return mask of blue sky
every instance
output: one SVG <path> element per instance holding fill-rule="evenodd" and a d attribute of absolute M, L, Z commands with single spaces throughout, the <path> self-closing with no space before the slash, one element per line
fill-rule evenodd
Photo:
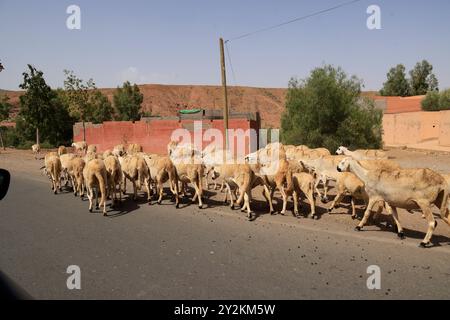
<path fill-rule="evenodd" d="M 318 0 L 314 1 L 294 0 L 182 0 L 147 1 L 141 0 L 116 1 L 54 0 L 27 1 L 17 0 L 0 0 L 0 59 L 6 68 L 0 75 L 0 89 L 18 89 L 28 62 L 43 70 L 47 81 L 53 88 L 63 86 L 63 69 L 70 69 L 83 79 L 93 78 L 98 87 L 114 87 L 126 80 L 139 83 L 192 84 L 220 84 L 219 48 L 218 39 L 221 35 L 227 39 L 336 5 L 346 1 Z M 306 20 L 229 43 L 235 79 L 229 70 L 228 76 L 229 84 L 269 87 L 286 87 L 291 76 L 305 78 L 313 68 L 327 63 L 343 67 L 348 73 L 356 75 L 364 80 L 366 90 L 379 90 L 390 67 L 402 62 L 409 70 L 419 60 L 426 59 L 432 63 L 442 88 L 450 88 L 450 0 L 363 0 L 358 3 Z M 66 29 L 66 7 L 76 3 L 81 9 L 81 30 Z M 373 4 L 380 5 L 382 30 L 370 30 L 366 27 L 367 7 Z"/>

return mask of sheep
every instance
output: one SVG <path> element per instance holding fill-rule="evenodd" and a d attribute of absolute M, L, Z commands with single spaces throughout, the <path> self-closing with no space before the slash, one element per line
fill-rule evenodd
<path fill-rule="evenodd" d="M 67 150 L 65 146 L 62 145 L 58 147 L 58 155 L 60 156 L 67 153 Z"/>
<path fill-rule="evenodd" d="M 127 154 L 132 155 L 136 153 L 142 152 L 143 150 L 142 146 L 140 144 L 132 143 L 134 144 L 129 144 L 127 148 Z"/>
<path fill-rule="evenodd" d="M 357 176 L 350 172 L 341 172 L 336 183 L 337 192 L 336 196 L 328 209 L 328 212 L 332 212 L 335 207 L 340 204 L 345 195 L 346 194 L 350 194 L 351 198 L 352 216 L 351 214 L 352 219 L 357 219 L 354 199 L 363 200 L 367 206 L 369 197 L 365 189 L 365 185 Z M 379 205 L 375 216 L 381 213 L 383 206 Z"/>
<path fill-rule="evenodd" d="M 428 221 L 428 229 L 424 239 L 420 244 L 420 247 L 425 247 L 429 245 L 435 228 L 437 224 L 432 213 L 431 206 L 433 204 L 440 208 L 441 219 L 445 222 L 450 225 L 450 221 L 448 217 L 449 186 L 446 180 L 439 174 L 429 169 L 401 169 L 393 171 L 389 171 L 381 169 L 375 170 L 370 170 L 366 169 L 357 161 L 349 157 L 341 161 L 338 166 L 338 171 L 350 171 L 363 181 L 369 198 L 368 203 L 363 219 L 355 229 L 360 232 L 370 216 L 370 211 L 375 204 L 380 201 L 384 201 L 386 205 L 388 212 L 393 218 L 397 226 L 398 234 L 400 238 L 404 237 L 403 230 L 398 218 L 397 207 L 403 208 L 409 210 L 420 208 Z"/>
<path fill-rule="evenodd" d="M 301 193 L 303 193 L 308 200 L 310 204 L 311 211 L 310 212 L 312 218 L 316 217 L 314 194 L 315 178 L 311 174 L 304 172 L 292 173 L 292 188 L 288 188 L 288 192 L 292 192 L 292 194 L 294 205 L 294 216 L 297 217 L 299 213 L 298 206 L 298 201 Z"/>
<path fill-rule="evenodd" d="M 201 210 L 203 207 L 203 201 L 202 203 L 203 191 L 202 181 L 204 174 L 204 164 L 199 164 L 200 160 L 194 158 L 196 157 L 188 157 L 185 159 L 175 159 L 175 161 L 171 158 L 175 166 L 178 178 L 182 185 L 183 195 L 185 192 L 186 184 L 191 183 L 195 190 L 195 194 L 192 200 L 194 202 L 198 197 L 198 205 Z"/>
<path fill-rule="evenodd" d="M 103 216 L 107 216 L 106 207 L 106 199 L 107 191 L 106 187 L 107 181 L 107 173 L 105 165 L 103 161 L 98 159 L 93 159 L 87 163 L 83 170 L 83 175 L 85 180 L 85 184 L 89 201 L 89 212 L 93 212 L 94 188 L 96 191 L 95 193 L 96 207 L 98 209 L 100 205 L 102 208 Z M 101 199 L 99 204 L 98 202 L 98 195 L 99 191 L 101 194 Z"/>
<path fill-rule="evenodd" d="M 111 150 L 108 150 L 104 151 L 102 155 L 103 157 L 103 159 L 105 159 L 109 156 L 114 156 L 113 152 Z"/>
<path fill-rule="evenodd" d="M 70 179 L 69 171 L 71 171 L 72 170 L 71 165 L 72 165 L 71 160 L 76 157 L 78 157 L 74 154 L 70 153 L 66 154 L 68 153 L 60 155 L 61 167 L 61 178 L 65 180 L 65 185 L 66 187 Z M 73 180 L 72 182 L 72 187 L 73 185 Z M 59 154 L 59 149 L 58 152 Z"/>
<path fill-rule="evenodd" d="M 97 151 L 97 146 L 95 145 L 89 145 L 87 148 L 86 153 L 96 153 Z"/>
<path fill-rule="evenodd" d="M 61 190 L 60 180 L 61 170 L 61 162 L 57 154 L 53 153 L 50 153 L 45 156 L 45 169 L 51 181 L 51 189 L 53 190 L 54 194 L 57 194 L 57 190 Z"/>
<path fill-rule="evenodd" d="M 252 219 L 252 212 L 250 207 L 251 197 L 251 189 L 256 185 L 255 181 L 262 178 L 256 177 L 254 172 L 249 164 L 227 163 L 215 166 L 214 165 L 213 180 L 219 177 L 223 179 L 229 192 L 231 200 L 231 208 L 234 209 L 234 205 L 235 203 L 231 191 L 231 187 L 234 186 L 240 191 L 239 199 L 236 200 L 236 204 L 239 206 L 244 202 L 243 206 L 241 207 L 241 211 L 247 211 L 247 217 L 250 222 Z"/>
<path fill-rule="evenodd" d="M 347 148 L 343 146 L 342 146 L 337 149 L 336 154 L 339 155 L 344 155 L 352 158 L 359 161 L 364 160 L 386 159 L 387 159 L 387 157 L 386 153 L 382 150 L 370 150 L 372 149 L 364 150 L 359 150 L 351 151 Z"/>
<path fill-rule="evenodd" d="M 144 158 L 140 155 L 127 155 L 118 157 L 122 169 L 123 175 L 123 192 L 125 195 L 126 189 L 126 180 L 129 179 L 133 186 L 133 200 L 137 200 L 137 190 L 141 188 L 143 182 L 147 190 L 147 199 L 150 204 L 151 200 L 150 181 L 150 176 L 149 169 Z"/>
<path fill-rule="evenodd" d="M 82 199 L 84 197 L 84 193 L 85 185 L 84 181 L 83 172 L 85 166 L 85 162 L 82 158 L 78 157 L 75 157 L 70 160 L 70 163 L 68 172 L 71 178 L 73 187 L 73 191 L 75 196 L 79 195 Z"/>
<path fill-rule="evenodd" d="M 39 144 L 35 144 L 31 146 L 32 150 L 32 151 L 34 155 L 36 161 L 38 159 L 38 155 L 40 155 L 40 146 Z"/>
<path fill-rule="evenodd" d="M 84 141 L 80 142 L 73 142 L 71 146 L 74 147 L 75 151 L 78 152 L 86 153 L 88 147 L 86 142 Z"/>
<path fill-rule="evenodd" d="M 104 158 L 104 162 L 107 172 L 108 195 L 112 200 L 113 206 L 117 199 L 116 192 L 119 191 L 119 203 L 122 200 L 121 195 L 121 187 L 123 175 L 120 163 L 118 159 L 114 155 L 110 155 Z M 119 187 L 118 189 L 116 188 L 117 184 Z"/>
<path fill-rule="evenodd" d="M 168 181 L 171 190 L 175 197 L 176 208 L 179 208 L 179 198 L 178 177 L 177 172 L 175 166 L 169 157 L 165 156 L 151 155 L 143 155 L 143 157 L 149 169 L 150 174 L 150 178 L 156 185 L 156 193 L 158 197 L 157 203 L 160 204 L 162 203 L 163 191 L 163 184 Z"/>
<path fill-rule="evenodd" d="M 116 145 L 113 149 L 112 154 L 117 157 L 122 156 L 124 156 L 126 152 L 125 148 L 123 144 L 118 144 L 120 145 Z"/>
<path fill-rule="evenodd" d="M 87 163 L 92 160 L 94 159 L 98 159 L 99 158 L 97 154 L 94 152 L 87 152 L 84 157 L 84 161 Z"/>

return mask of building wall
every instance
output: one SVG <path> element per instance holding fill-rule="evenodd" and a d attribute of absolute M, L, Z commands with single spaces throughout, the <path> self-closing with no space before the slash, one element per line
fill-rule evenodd
<path fill-rule="evenodd" d="M 439 144 L 442 146 L 450 147 L 450 111 L 442 111 L 440 112 L 441 116 L 440 120 L 439 137 Z"/>
<path fill-rule="evenodd" d="M 135 122 L 127 121 L 111 121 L 100 124 L 85 123 L 86 141 L 89 145 L 96 145 L 99 151 L 112 150 L 117 144 L 137 143 L 143 146 L 144 151 L 150 153 L 167 154 L 167 144 L 170 142 L 172 135 L 176 129 L 186 129 L 190 134 L 191 143 L 196 143 L 197 148 L 202 149 L 215 140 L 214 139 L 208 140 L 208 136 L 204 134 L 207 129 L 217 129 L 223 133 L 223 121 L 219 119 L 215 120 L 197 120 L 197 125 L 202 125 L 202 130 L 194 130 L 194 120 L 162 119 L 150 119 Z M 238 136 L 230 137 L 230 146 L 234 145 L 236 149 L 240 139 L 245 146 L 244 153 L 250 153 L 257 149 L 259 125 L 257 121 L 243 118 L 241 119 L 229 119 L 229 129 L 243 129 L 242 133 L 249 133 L 248 129 L 254 129 L 255 136 L 246 135 L 240 134 Z M 82 123 L 76 123 L 73 128 L 74 134 L 74 141 L 83 141 L 83 127 Z"/>
<path fill-rule="evenodd" d="M 392 114 L 384 114 L 383 119 L 383 141 L 385 145 L 405 145 L 416 144 L 432 140 L 436 140 L 438 145 L 443 146 L 450 146 L 450 111 L 441 111 L 439 112 L 416 112 Z"/>

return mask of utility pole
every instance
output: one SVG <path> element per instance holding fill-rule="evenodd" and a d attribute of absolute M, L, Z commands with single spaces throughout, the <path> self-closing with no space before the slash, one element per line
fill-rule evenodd
<path fill-rule="evenodd" d="M 225 143 L 225 150 L 228 150 L 229 146 L 228 135 L 228 99 L 227 92 L 226 75 L 225 62 L 224 47 L 224 43 L 223 38 L 220 38 L 219 43 L 220 41 L 220 47 L 221 69 L 221 74 L 223 90 L 224 97 L 223 118 L 224 123 Z"/>

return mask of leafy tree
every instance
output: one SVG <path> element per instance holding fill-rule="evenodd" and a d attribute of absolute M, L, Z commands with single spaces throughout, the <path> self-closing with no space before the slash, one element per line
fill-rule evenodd
<path fill-rule="evenodd" d="M 123 84 L 122 88 L 118 87 L 113 97 L 114 105 L 116 112 L 116 119 L 124 121 L 135 121 L 140 119 L 141 115 L 141 105 L 143 101 L 143 96 L 140 92 L 139 88 L 136 84 L 132 85 L 128 81 Z"/>
<path fill-rule="evenodd" d="M 114 110 L 111 103 L 105 95 L 100 91 L 96 89 L 90 95 L 89 102 L 92 112 L 90 120 L 94 123 L 101 123 L 104 121 L 109 121 L 113 119 Z"/>
<path fill-rule="evenodd" d="M 93 79 L 90 79 L 86 82 L 76 76 L 73 71 L 65 70 L 66 79 L 64 82 L 64 90 L 61 95 L 70 112 L 71 116 L 79 121 L 86 122 L 100 123 L 104 121 L 112 120 L 114 112 L 114 110 L 108 98 L 97 89 Z"/>
<path fill-rule="evenodd" d="M 438 81 L 436 77 L 432 72 L 433 71 L 433 67 L 428 61 L 424 60 L 421 62 L 419 62 L 415 65 L 414 69 L 410 71 L 410 77 L 411 95 L 424 95 L 428 93 L 426 92 L 433 91 L 438 91 Z"/>
<path fill-rule="evenodd" d="M 422 101 L 422 110 L 427 111 L 431 111 L 450 110 L 450 89 L 441 92 L 433 91 L 428 92 L 426 96 Z"/>
<path fill-rule="evenodd" d="M 6 94 L 1 97 L 0 98 L 0 122 L 9 118 L 9 114 L 12 108 L 12 106 L 9 102 L 9 98 Z"/>
<path fill-rule="evenodd" d="M 314 69 L 306 80 L 290 79 L 286 102 L 286 109 L 282 117 L 281 132 L 282 142 L 288 144 L 305 144 L 311 147 L 325 147 L 333 152 L 341 145 L 346 145 L 353 148 L 379 148 L 381 144 L 381 132 L 382 112 L 374 108 L 373 103 L 360 99 L 361 88 L 362 82 L 354 76 L 349 78 L 341 68 L 328 65 Z"/>
<path fill-rule="evenodd" d="M 427 93 L 426 97 L 422 100 L 421 105 L 422 103 L 422 110 L 427 111 L 439 111 L 440 109 L 440 96 L 439 92 L 435 91 L 431 91 Z"/>
<path fill-rule="evenodd" d="M 439 106 L 440 110 L 450 110 L 450 89 L 448 89 L 446 90 L 441 92 L 440 95 L 439 102 Z"/>
<path fill-rule="evenodd" d="M 63 70 L 66 77 L 64 84 L 65 95 L 64 99 L 67 104 L 70 115 L 76 119 L 83 122 L 88 121 L 92 114 L 92 108 L 89 103 L 90 95 L 90 90 L 96 89 L 94 81 L 90 79 L 86 82 L 76 76 L 73 71 L 67 70 Z"/>
<path fill-rule="evenodd" d="M 387 81 L 383 85 L 383 87 L 379 93 L 383 96 L 406 96 L 410 95 L 411 90 L 410 85 L 407 79 L 406 80 L 405 65 L 400 64 L 395 67 L 390 69 L 387 75 Z"/>
<path fill-rule="evenodd" d="M 27 92 L 20 97 L 20 102 L 21 108 L 19 116 L 23 121 L 23 127 L 21 132 L 26 140 L 33 140 L 34 131 L 39 128 L 40 138 L 41 141 L 46 141 L 55 146 L 62 143 L 67 143 L 71 138 L 73 120 L 64 106 L 56 91 L 52 90 L 50 86 L 47 85 L 43 76 L 43 72 L 28 64 L 28 72 L 23 72 L 23 82 L 19 87 Z"/>

